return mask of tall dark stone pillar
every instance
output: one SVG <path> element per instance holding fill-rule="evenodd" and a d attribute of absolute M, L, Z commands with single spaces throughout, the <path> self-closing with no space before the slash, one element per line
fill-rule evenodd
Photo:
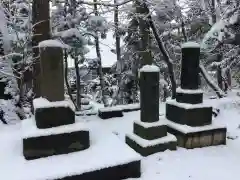
<path fill-rule="evenodd" d="M 173 134 L 177 137 L 179 146 L 184 147 L 189 149 L 192 148 L 209 146 L 213 145 L 226 144 L 226 127 L 216 127 L 212 125 L 212 107 L 207 105 L 203 104 L 203 93 L 201 89 L 199 89 L 199 70 L 200 48 L 199 44 L 193 42 L 189 42 L 182 45 L 182 58 L 181 81 L 181 88 L 176 89 L 176 100 L 167 101 L 166 106 L 166 117 L 168 121 L 168 128 L 169 132 Z M 185 128 L 187 124 L 188 128 Z M 206 124 L 208 126 L 205 128 Z"/>
<path fill-rule="evenodd" d="M 140 72 L 140 97 L 141 117 L 141 121 L 146 122 L 157 122 L 159 119 L 159 72 Z"/>
<path fill-rule="evenodd" d="M 60 101 L 64 100 L 64 81 L 63 60 L 63 52 L 62 47 L 46 47 L 42 46 L 44 47 L 40 47 L 40 54 L 41 74 L 41 96 L 49 100 L 50 101 Z"/>
<path fill-rule="evenodd" d="M 181 88 L 184 89 L 198 89 L 199 85 L 199 63 L 200 51 L 200 47 L 198 44 L 194 43 L 188 43 L 190 44 L 185 44 L 182 48 L 182 55 L 181 74 Z"/>
<path fill-rule="evenodd" d="M 133 125 L 133 133 L 126 136 L 126 142 L 129 146 L 142 155 L 145 156 L 166 150 L 166 149 L 175 150 L 176 148 L 176 137 L 168 133 L 167 132 L 167 127 L 159 118 L 159 68 L 153 65 L 145 65 L 140 71 L 140 105 L 141 109 L 140 116 L 140 121 L 135 121 Z M 159 140 L 159 143 L 152 143 L 157 140 Z M 148 145 L 141 143 L 145 141 Z M 166 140 L 161 141 L 162 138 Z"/>

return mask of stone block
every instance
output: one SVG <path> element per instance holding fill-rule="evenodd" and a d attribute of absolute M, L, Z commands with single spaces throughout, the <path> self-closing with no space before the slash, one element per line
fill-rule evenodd
<path fill-rule="evenodd" d="M 122 109 L 118 108 L 120 109 L 116 108 L 101 108 L 103 109 L 99 109 L 98 114 L 98 116 L 102 119 L 107 119 L 117 117 L 123 117 L 123 113 Z"/>
<path fill-rule="evenodd" d="M 167 119 L 176 123 L 183 124 L 196 127 L 197 126 L 201 126 L 208 125 L 212 123 L 212 107 L 205 107 L 187 108 L 183 107 L 175 105 L 175 104 L 166 103 L 166 117 Z"/>
<path fill-rule="evenodd" d="M 126 135 L 125 140 L 125 141 L 130 147 L 143 156 L 147 156 L 158 152 L 162 152 L 168 149 L 171 150 L 176 150 L 177 143 L 177 139 L 176 141 L 175 136 L 169 135 L 167 136 L 173 137 L 175 137 L 170 140 L 169 138 L 169 140 L 160 142 L 160 140 L 158 143 L 150 144 L 153 142 L 157 140 L 155 140 L 149 141 L 149 145 L 144 145 L 138 142 L 135 137 L 136 137 L 138 136 L 134 135 L 130 134 L 132 135 Z M 137 137 L 139 138 L 141 138 L 142 137 Z"/>
<path fill-rule="evenodd" d="M 67 107 L 61 106 L 57 107 L 48 107 L 36 108 L 35 110 L 35 114 L 36 126 L 40 129 L 55 127 L 63 125 L 73 124 L 75 121 L 75 113 L 70 107 L 66 106 Z"/>
<path fill-rule="evenodd" d="M 193 94 L 189 93 L 177 92 L 176 95 L 176 101 L 180 103 L 198 104 L 203 102 L 203 93 L 195 93 Z"/>
<path fill-rule="evenodd" d="M 172 126 L 168 126 L 168 132 L 176 136 L 177 140 L 177 145 L 184 148 L 189 149 L 205 147 L 211 146 L 222 145 L 226 144 L 226 128 L 216 127 L 214 129 L 214 125 L 213 127 L 209 129 L 207 127 L 204 131 L 204 128 L 200 130 L 201 129 L 194 131 L 196 132 L 184 132 L 179 129 L 180 128 L 173 128 Z M 179 125 L 177 126 L 181 126 L 183 125 Z M 215 136 L 215 140 L 214 142 L 214 138 Z"/>
<path fill-rule="evenodd" d="M 109 167 L 102 169 L 94 171 L 88 172 L 78 175 L 63 177 L 64 178 L 52 179 L 55 180 L 119 180 L 131 178 L 140 178 L 141 176 L 141 162 L 139 161 L 135 161 L 124 164 L 113 166 L 114 167 Z"/>
<path fill-rule="evenodd" d="M 83 130 L 81 131 L 77 131 L 68 133 L 56 134 L 46 136 L 28 137 L 23 138 L 23 153 L 24 157 L 28 160 L 31 160 L 50 156 L 64 154 L 83 150 L 89 148 L 90 144 L 89 131 Z"/>
<path fill-rule="evenodd" d="M 167 126 L 165 125 L 155 125 L 154 127 L 154 123 L 150 123 L 148 124 L 153 124 L 153 126 L 150 125 L 149 127 L 145 127 L 139 123 L 134 122 L 133 128 L 133 132 L 137 135 L 144 139 L 151 140 L 161 138 L 167 135 Z"/>
<path fill-rule="evenodd" d="M 159 120 L 159 72 L 140 72 L 140 108 L 141 106 L 140 117 L 141 121 L 146 122 L 155 122 Z"/>

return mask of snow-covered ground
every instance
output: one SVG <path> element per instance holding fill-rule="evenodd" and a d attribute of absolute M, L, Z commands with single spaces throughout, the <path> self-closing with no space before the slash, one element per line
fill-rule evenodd
<path fill-rule="evenodd" d="M 226 125 L 228 129 L 228 137 L 226 146 L 219 146 L 203 148 L 199 148 L 191 150 L 187 150 L 182 148 L 178 148 L 177 151 L 167 151 L 159 153 L 143 158 L 142 163 L 142 177 L 138 180 L 157 180 L 161 179 L 166 180 L 184 180 L 188 179 L 197 180 L 213 180 L 215 179 L 220 180 L 237 179 L 238 177 L 240 162 L 240 103 L 240 97 L 231 94 L 228 98 L 224 98 L 220 100 L 216 99 L 212 100 L 207 100 L 206 103 L 220 109 L 220 113 L 214 120 L 215 123 L 221 125 Z M 20 141 L 16 141 L 16 144 L 9 144 L 14 139 L 19 139 L 20 127 L 19 125 L 0 126 L 0 142 L 1 146 L 0 151 L 0 164 L 1 168 L 0 179 L 12 179 L 14 172 L 20 172 L 20 170 L 27 173 L 27 169 L 20 168 L 12 162 L 23 161 L 21 144 Z M 80 124 L 85 123 L 89 125 L 93 125 L 99 129 L 103 129 L 106 131 L 112 132 L 120 141 L 124 141 L 125 134 L 132 131 L 133 121 L 140 119 L 140 111 L 125 113 L 123 118 L 114 118 L 104 121 L 94 116 L 81 116 L 77 117 L 77 120 Z M 164 114 L 165 108 L 164 104 L 160 104 L 160 112 Z M 120 157 L 124 155 L 120 148 L 118 149 L 116 154 Z M 61 155 L 63 159 L 71 158 L 71 155 Z M 17 180 L 25 180 L 20 178 L 14 178 Z M 108 141 L 110 147 L 112 141 Z M 104 143 L 105 147 L 108 143 Z M 81 164 L 80 159 L 78 164 Z M 16 155 L 13 158 L 12 155 Z M 88 161 L 86 158 L 84 161 Z"/>

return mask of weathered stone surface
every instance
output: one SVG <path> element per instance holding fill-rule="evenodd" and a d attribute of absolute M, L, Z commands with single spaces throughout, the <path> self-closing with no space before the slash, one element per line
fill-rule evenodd
<path fill-rule="evenodd" d="M 218 132 L 215 132 L 213 136 L 213 140 L 211 141 L 213 141 L 213 145 L 224 144 L 226 144 L 226 131 L 224 132 L 220 131 L 216 131 Z"/>
<path fill-rule="evenodd" d="M 182 55 L 181 80 L 181 88 L 184 89 L 198 89 L 199 83 L 199 63 L 200 51 L 200 47 L 184 47 L 186 48 L 182 48 Z"/>
<path fill-rule="evenodd" d="M 40 129 L 56 127 L 58 126 L 72 124 L 75 122 L 75 112 L 69 107 L 48 107 L 44 108 L 39 108 L 35 109 L 35 116 L 36 126 Z"/>
<path fill-rule="evenodd" d="M 28 160 L 31 160 L 54 155 L 66 154 L 69 153 L 83 150 L 89 148 L 90 144 L 89 133 L 89 131 L 77 131 L 75 132 L 67 133 L 51 135 L 47 136 L 41 136 L 37 137 L 25 138 L 23 140 L 23 153 L 24 157 Z"/>
<path fill-rule="evenodd" d="M 167 135 L 167 126 L 165 125 L 155 126 L 146 128 L 137 123 L 134 122 L 133 131 L 134 133 L 144 139 L 151 140 L 163 137 Z"/>
<path fill-rule="evenodd" d="M 101 111 L 101 109 L 99 109 L 98 114 L 98 116 L 102 119 L 107 119 L 117 117 L 123 117 L 123 111 L 121 110 L 113 110 L 105 111 L 107 110 Z"/>
<path fill-rule="evenodd" d="M 176 95 L 176 101 L 180 103 L 198 104 L 203 102 L 203 93 L 194 93 L 196 94 L 185 93 L 177 92 Z"/>
<path fill-rule="evenodd" d="M 141 111 L 140 118 L 141 116 L 141 121 L 146 122 L 155 122 L 159 120 L 159 72 L 140 72 L 140 103 Z"/>
<path fill-rule="evenodd" d="M 106 167 L 106 168 L 95 171 L 85 173 L 73 176 L 63 177 L 64 178 L 52 179 L 55 180 L 119 180 L 131 178 L 137 178 L 141 177 L 141 162 L 139 161 L 135 161 L 128 163 L 111 167 Z"/>
<path fill-rule="evenodd" d="M 191 126 L 199 126 L 208 125 L 212 123 L 212 107 L 208 107 L 196 108 L 186 109 L 182 107 L 179 107 L 173 104 L 166 103 L 166 118 L 171 121 L 181 124 L 185 124 Z"/>
<path fill-rule="evenodd" d="M 125 139 L 125 141 L 130 147 L 143 156 L 147 156 L 158 152 L 162 152 L 168 149 L 171 150 L 176 150 L 177 142 L 175 141 L 174 143 L 174 141 L 163 143 L 158 144 L 153 146 L 143 147 L 138 144 L 133 140 L 130 137 L 126 136 Z"/>
<path fill-rule="evenodd" d="M 168 132 L 176 136 L 177 138 L 177 145 L 184 148 L 189 149 L 204 147 L 220 145 L 222 145 L 226 144 L 226 128 L 219 128 L 208 130 L 201 131 L 188 133 L 184 133 L 178 130 L 168 126 Z M 215 137 L 215 142 L 214 140 Z"/>
<path fill-rule="evenodd" d="M 62 48 L 58 47 L 41 47 L 40 50 L 41 73 L 41 94 L 42 96 L 50 101 L 60 101 L 64 100 L 64 83 L 63 62 L 63 52 Z"/>

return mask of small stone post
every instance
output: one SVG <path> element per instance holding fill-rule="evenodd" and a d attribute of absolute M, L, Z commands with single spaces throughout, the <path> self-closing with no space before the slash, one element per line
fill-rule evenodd
<path fill-rule="evenodd" d="M 140 71 L 140 105 L 141 109 L 140 116 L 140 121 L 135 121 L 133 125 L 133 133 L 126 135 L 126 143 L 132 148 L 143 156 L 147 156 L 153 154 L 157 152 L 165 151 L 166 149 L 175 150 L 176 148 L 176 137 L 168 133 L 167 132 L 167 127 L 162 120 L 159 120 L 159 72 L 159 68 L 153 65 L 145 65 Z"/>
<path fill-rule="evenodd" d="M 185 43 L 183 47 L 182 45 L 182 59 L 181 78 L 181 88 L 184 89 L 198 89 L 199 85 L 199 62 L 200 52 L 200 48 L 199 44 L 191 42 L 187 43 Z"/>
<path fill-rule="evenodd" d="M 159 71 L 158 67 L 155 67 L 155 69 L 148 69 L 153 71 L 148 71 L 147 66 L 144 67 L 146 68 L 142 68 L 140 72 L 140 97 L 141 117 L 141 121 L 146 122 L 157 122 L 159 119 Z"/>
<path fill-rule="evenodd" d="M 60 101 L 64 100 L 64 81 L 63 60 L 63 49 L 62 51 L 63 46 L 60 42 L 52 40 L 48 40 L 39 44 L 40 52 L 41 73 L 41 96 L 49 100 L 50 101 Z"/>

